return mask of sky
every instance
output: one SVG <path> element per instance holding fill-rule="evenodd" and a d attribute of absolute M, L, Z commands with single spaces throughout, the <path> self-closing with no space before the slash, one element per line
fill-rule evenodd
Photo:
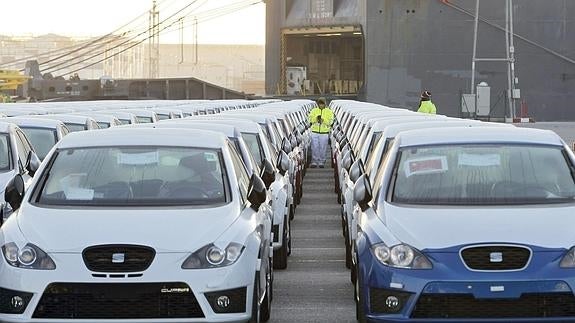
<path fill-rule="evenodd" d="M 145 13 L 141 18 L 123 30 L 146 30 L 148 22 L 147 12 L 151 9 L 152 0 L 16 0 L 3 7 L 0 22 L 0 34 L 11 36 L 40 35 L 51 33 L 74 37 L 84 37 L 104 35 L 127 23 L 137 17 Z M 228 6 L 229 14 L 199 23 L 198 32 L 198 43 L 209 44 L 265 44 L 265 6 L 262 2 L 241 10 L 234 10 Z M 194 16 L 201 17 L 203 13 L 227 6 L 254 3 L 258 0 L 157 0 L 159 8 L 161 21 L 185 6 L 191 4 L 186 10 L 174 17 L 178 17 L 182 14 L 191 13 L 183 20 L 184 30 L 184 43 L 194 43 L 194 37 L 193 26 Z M 176 25 L 160 34 L 160 43 L 180 43 L 180 33 Z"/>

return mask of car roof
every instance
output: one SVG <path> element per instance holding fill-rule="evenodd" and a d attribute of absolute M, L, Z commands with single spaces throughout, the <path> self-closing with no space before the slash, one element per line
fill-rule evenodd
<path fill-rule="evenodd" d="M 5 118 L 5 122 L 10 122 L 16 124 L 21 127 L 38 127 L 55 129 L 59 127 L 63 127 L 64 123 L 60 120 L 36 118 L 16 117 Z"/>
<path fill-rule="evenodd" d="M 36 116 L 39 118 L 45 118 L 59 120 L 66 122 L 75 123 L 79 122 L 83 124 L 87 122 L 89 120 L 94 120 L 91 117 L 82 115 L 57 114 L 45 115 Z M 36 117 L 35 115 L 34 118 L 36 118 Z"/>
<path fill-rule="evenodd" d="M 168 128 L 164 129 L 141 127 L 118 127 L 104 130 L 76 132 L 65 136 L 56 146 L 61 149 L 80 147 L 127 146 L 181 146 L 186 147 L 219 148 L 224 147 L 227 139 L 223 134 L 213 131 L 193 129 Z"/>
<path fill-rule="evenodd" d="M 183 119 L 172 119 L 170 120 L 164 120 L 154 124 L 149 124 L 148 128 L 149 127 L 160 128 L 172 128 L 170 127 L 181 129 L 179 128 L 188 129 L 200 129 L 218 132 L 223 133 L 225 136 L 235 138 L 239 136 L 239 132 L 237 128 L 233 126 L 219 123 L 211 123 L 207 120 L 204 122 L 203 120 Z M 142 125 L 138 125 L 135 127 L 142 127 Z M 146 127 L 144 123 L 144 127 Z"/>
<path fill-rule="evenodd" d="M 197 120 L 200 122 L 214 123 L 218 123 L 226 125 L 230 125 L 236 127 L 240 132 L 259 133 L 261 129 L 258 123 L 254 121 L 232 116 L 214 115 L 207 115 L 203 116 L 195 116 L 186 118 L 183 120 Z"/>
<path fill-rule="evenodd" d="M 434 128 L 404 131 L 396 137 L 396 141 L 403 147 L 426 145 L 476 143 L 507 143 L 530 144 L 537 144 L 563 146 L 564 144 L 561 138 L 553 132 L 548 130 L 511 127 L 456 127 L 452 128 Z"/>
<path fill-rule="evenodd" d="M 17 126 L 12 123 L 1 121 L 0 122 L 0 133 L 9 133 L 11 129 L 10 128 L 14 127 Z"/>

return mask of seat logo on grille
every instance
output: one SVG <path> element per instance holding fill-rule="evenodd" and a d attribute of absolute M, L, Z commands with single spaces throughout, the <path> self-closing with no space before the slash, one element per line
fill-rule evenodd
<path fill-rule="evenodd" d="M 112 263 L 119 264 L 124 263 L 125 261 L 125 254 L 123 253 L 116 253 L 112 254 Z"/>
<path fill-rule="evenodd" d="M 501 252 L 494 252 L 490 253 L 490 262 L 493 263 L 499 263 L 503 262 L 503 253 Z"/>

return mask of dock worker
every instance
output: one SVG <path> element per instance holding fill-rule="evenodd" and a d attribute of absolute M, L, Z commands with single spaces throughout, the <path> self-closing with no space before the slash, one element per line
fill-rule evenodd
<path fill-rule="evenodd" d="M 418 112 L 423 113 L 432 114 L 436 114 L 436 108 L 434 104 L 432 103 L 431 98 L 431 92 L 430 92 L 426 90 L 422 92 L 420 100 L 420 104 L 419 107 Z"/>
<path fill-rule="evenodd" d="M 326 100 L 324 97 L 320 97 L 317 101 L 317 107 L 312 109 L 309 115 L 309 120 L 311 124 L 312 138 L 311 148 L 312 150 L 312 159 L 311 168 L 319 167 L 324 169 L 325 165 L 329 135 L 334 119 L 334 115 L 331 109 L 326 106 Z"/>

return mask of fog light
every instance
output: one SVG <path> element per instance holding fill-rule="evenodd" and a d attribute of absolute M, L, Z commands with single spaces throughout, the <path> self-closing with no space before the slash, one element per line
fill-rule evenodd
<path fill-rule="evenodd" d="M 216 302 L 218 306 L 218 307 L 222 308 L 226 308 L 230 305 L 230 301 L 229 297 L 224 295 L 217 298 Z"/>
<path fill-rule="evenodd" d="M 388 296 L 385 302 L 387 307 L 391 310 L 395 310 L 400 306 L 400 302 L 398 298 L 395 296 Z"/>
<path fill-rule="evenodd" d="M 21 309 L 24 305 L 24 300 L 19 296 L 13 296 L 11 300 L 11 304 L 14 309 L 17 310 Z"/>

